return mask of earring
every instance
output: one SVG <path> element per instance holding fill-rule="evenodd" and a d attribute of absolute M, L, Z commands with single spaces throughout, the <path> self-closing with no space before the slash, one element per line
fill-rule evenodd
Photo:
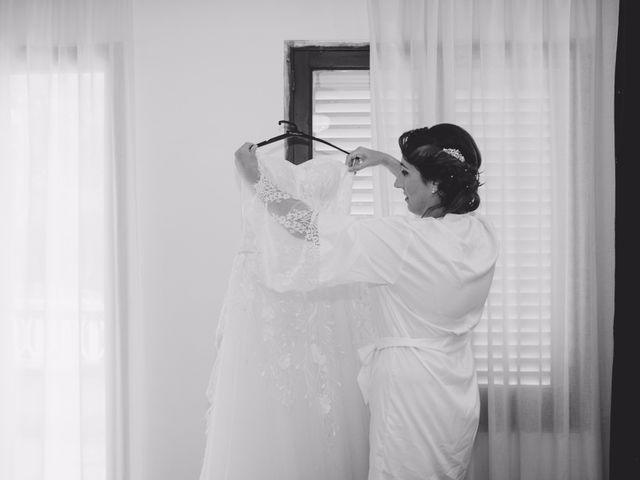
<path fill-rule="evenodd" d="M 435 186 L 434 185 L 431 191 L 432 194 L 436 194 L 437 190 L 437 187 Z"/>

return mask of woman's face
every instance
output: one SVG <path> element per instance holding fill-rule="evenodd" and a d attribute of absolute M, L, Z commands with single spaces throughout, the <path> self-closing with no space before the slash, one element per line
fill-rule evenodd
<path fill-rule="evenodd" d="M 403 190 L 409 211 L 421 217 L 429 208 L 437 206 L 440 201 L 437 193 L 432 193 L 436 184 L 430 181 L 426 183 L 423 181 L 419 171 L 411 164 L 403 159 L 401 163 L 401 170 L 399 175 L 394 182 L 394 186 Z"/>

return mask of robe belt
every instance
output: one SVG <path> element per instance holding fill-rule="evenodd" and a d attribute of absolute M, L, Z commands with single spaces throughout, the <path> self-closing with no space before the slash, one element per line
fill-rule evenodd
<path fill-rule="evenodd" d="M 456 336 L 452 337 L 448 336 L 440 338 L 421 338 L 399 337 L 384 337 L 377 340 L 373 343 L 358 349 L 358 353 L 362 363 L 357 379 L 365 404 L 369 404 L 369 394 L 371 386 L 372 364 L 376 353 L 380 350 L 399 347 L 410 348 L 425 351 L 432 351 L 451 352 L 457 350 L 468 343 L 469 338 L 465 336 L 459 337 Z"/>

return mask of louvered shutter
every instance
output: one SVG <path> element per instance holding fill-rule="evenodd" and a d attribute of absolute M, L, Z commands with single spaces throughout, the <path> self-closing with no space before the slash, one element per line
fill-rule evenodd
<path fill-rule="evenodd" d="M 371 102 L 368 70 L 315 70 L 313 74 L 312 112 L 313 116 L 313 134 L 349 151 L 361 146 L 371 148 Z M 351 215 L 366 216 L 373 215 L 374 208 L 372 171 L 366 168 L 353 177 Z M 319 142 L 314 142 L 314 155 L 331 155 L 344 160 L 344 154 Z"/>
<path fill-rule="evenodd" d="M 460 92 L 456 101 L 456 113 L 459 124 L 473 132 L 483 156 L 480 212 L 491 220 L 499 235 L 501 250 L 490 294 L 480 323 L 474 333 L 473 341 L 480 383 L 487 383 L 489 375 L 493 384 L 549 385 L 551 381 L 551 199 L 550 153 L 551 147 L 549 98 L 545 88 L 509 94 L 504 90 L 474 92 L 470 102 L 468 92 Z"/>

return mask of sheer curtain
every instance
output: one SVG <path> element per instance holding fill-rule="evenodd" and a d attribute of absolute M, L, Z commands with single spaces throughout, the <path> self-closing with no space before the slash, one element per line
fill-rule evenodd
<path fill-rule="evenodd" d="M 470 131 L 483 152 L 481 210 L 495 224 L 501 240 L 501 255 L 483 319 L 475 334 L 474 347 L 483 402 L 483 414 L 468 479 L 607 479 L 613 312 L 613 229 L 614 207 L 613 86 L 618 1 L 592 0 L 370 0 L 372 107 L 377 148 L 398 154 L 397 137 L 407 129 L 443 122 L 457 123 Z M 383 212 L 394 213 L 401 210 L 403 200 L 394 193 L 386 171 L 376 172 Z"/>
<path fill-rule="evenodd" d="M 130 193 L 128 154 L 127 62 L 128 8 L 125 0 L 0 0 L 0 476 L 4 480 L 125 478 L 124 430 L 125 426 L 124 319 L 127 314 L 127 285 L 130 217 L 125 209 Z"/>

